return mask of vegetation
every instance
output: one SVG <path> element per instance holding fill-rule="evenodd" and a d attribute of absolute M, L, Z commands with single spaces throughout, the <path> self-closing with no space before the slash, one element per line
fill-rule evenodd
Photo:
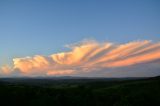
<path fill-rule="evenodd" d="M 129 80 L 116 80 L 94 79 L 68 79 L 64 80 L 42 79 L 33 80 L 35 79 L 23 79 L 19 80 L 13 79 L 1 79 L 0 82 L 0 105 L 3 106 L 9 105 L 20 106 L 75 106 L 159 106 L 160 104 L 160 77 L 156 77 L 154 78 L 145 79 Z"/>

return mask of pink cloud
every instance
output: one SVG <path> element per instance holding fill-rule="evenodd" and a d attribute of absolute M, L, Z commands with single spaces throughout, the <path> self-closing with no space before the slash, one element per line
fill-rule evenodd
<path fill-rule="evenodd" d="M 92 75 L 95 71 L 100 73 L 100 72 L 108 70 L 111 68 L 125 67 L 129 67 L 134 65 L 146 63 L 149 65 L 150 62 L 155 61 L 160 59 L 160 44 L 159 42 L 155 43 L 152 42 L 147 40 L 141 41 L 135 41 L 123 44 L 115 44 L 110 42 L 106 42 L 100 43 L 92 40 L 87 41 L 87 40 L 77 44 L 69 45 L 66 46 L 69 47 L 70 51 L 68 52 L 64 52 L 53 54 L 49 56 L 44 56 L 38 55 L 31 57 L 17 58 L 13 59 L 13 68 L 3 67 L 1 69 L 1 73 L 11 73 L 8 71 L 13 71 L 18 69 L 19 71 L 25 75 L 33 75 L 31 74 L 38 75 L 71 75 L 88 73 Z M 159 67 L 159 69 L 160 69 L 159 65 L 155 68 Z"/>

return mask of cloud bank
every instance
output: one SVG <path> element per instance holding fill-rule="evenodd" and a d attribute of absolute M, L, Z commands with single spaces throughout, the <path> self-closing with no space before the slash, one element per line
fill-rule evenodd
<path fill-rule="evenodd" d="M 135 41 L 123 44 L 117 44 L 109 42 L 106 42 L 100 43 L 96 41 L 92 40 L 86 40 L 84 41 L 70 45 L 66 45 L 66 47 L 70 49 L 70 51 L 53 54 L 49 56 L 36 55 L 32 57 L 16 58 L 13 59 L 13 67 L 5 66 L 1 67 L 0 71 L 0 75 L 3 76 L 63 76 L 67 75 L 78 76 L 88 76 L 119 77 L 124 76 L 122 77 L 138 76 L 136 77 L 143 76 L 153 76 L 160 75 L 160 42 L 156 42 L 156 43 L 146 40 L 140 41 Z"/>

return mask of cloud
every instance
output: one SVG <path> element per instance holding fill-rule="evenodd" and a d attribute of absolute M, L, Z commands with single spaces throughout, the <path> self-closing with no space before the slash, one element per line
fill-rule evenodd
<path fill-rule="evenodd" d="M 27 74 L 28 73 L 32 73 L 32 71 L 37 70 L 44 70 L 49 67 L 50 62 L 48 57 L 37 55 L 33 57 L 19 58 L 17 58 L 13 59 L 14 67 L 14 69 L 18 69 L 22 71 L 22 72 Z"/>
<path fill-rule="evenodd" d="M 72 70 L 51 70 L 47 72 L 48 77 L 49 76 L 56 75 L 69 75 L 74 73 L 76 71 Z"/>
<path fill-rule="evenodd" d="M 3 66 L 2 66 L 0 70 L 0 74 L 7 75 L 9 75 L 11 71 L 11 68 L 7 65 Z"/>
<path fill-rule="evenodd" d="M 146 40 L 140 41 L 135 41 L 123 44 L 117 44 L 109 42 L 106 42 L 100 43 L 93 40 L 86 40 L 81 42 L 65 46 L 71 50 L 68 52 L 64 52 L 53 54 L 49 56 L 36 55 L 32 57 L 17 58 L 13 59 L 13 69 L 8 66 L 2 67 L 0 72 L 1 75 L 8 74 L 13 75 L 11 74 L 18 70 L 18 73 L 21 73 L 21 75 L 32 76 L 32 75 L 36 76 L 43 75 L 47 76 L 62 75 L 79 75 L 86 76 L 84 75 L 91 76 L 108 76 L 113 75 L 111 76 L 118 75 L 115 73 L 120 73 L 121 71 L 122 76 L 136 76 L 136 74 L 126 74 L 132 72 L 141 73 L 141 76 L 146 76 L 146 72 L 148 75 L 153 75 L 152 70 L 156 71 L 157 69 L 157 73 L 160 74 L 160 64 L 159 66 L 160 60 L 160 42 L 155 43 L 151 41 Z M 149 67 L 150 71 L 149 72 L 147 67 Z M 154 61 L 154 66 L 153 64 Z"/>

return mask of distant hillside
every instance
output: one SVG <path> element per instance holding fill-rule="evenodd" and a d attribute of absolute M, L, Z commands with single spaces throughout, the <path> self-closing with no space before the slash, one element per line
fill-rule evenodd
<path fill-rule="evenodd" d="M 160 76 L 152 78 L 132 79 L 127 80 L 121 79 L 108 80 L 106 79 L 73 79 L 53 80 L 53 78 L 49 79 L 24 79 L 11 79 L 0 79 L 3 80 L 1 85 L 0 83 L 0 98 L 1 100 L 0 105 L 3 106 L 9 105 L 18 106 L 159 106 L 160 104 Z"/>
<path fill-rule="evenodd" d="M 94 82 L 97 81 L 95 82 L 99 81 L 97 82 L 113 81 L 123 81 L 134 80 L 147 79 L 149 78 L 143 77 L 133 77 L 117 78 L 112 78 L 96 77 L 80 77 L 66 76 L 62 76 L 60 77 L 26 77 L 10 78 L 0 78 L 0 82 L 2 82 L 8 84 L 22 84 L 37 85 L 41 85 L 46 84 L 44 85 L 48 84 L 46 85 L 61 83 L 81 83 Z"/>

